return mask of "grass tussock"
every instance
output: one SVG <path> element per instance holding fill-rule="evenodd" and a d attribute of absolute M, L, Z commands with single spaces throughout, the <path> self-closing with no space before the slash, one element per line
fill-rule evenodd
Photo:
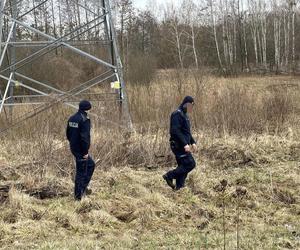
<path fill-rule="evenodd" d="M 222 194 L 215 187 L 223 177 L 227 179 L 228 185 L 225 191 L 226 221 L 226 245 L 234 247 L 236 243 L 237 206 L 239 203 L 240 219 L 241 247 L 249 249 L 254 246 L 260 249 L 278 248 L 287 241 L 295 248 L 299 246 L 297 242 L 298 227 L 296 218 L 299 214 L 299 195 L 296 191 L 300 184 L 294 177 L 297 172 L 297 165 L 289 163 L 286 167 L 276 164 L 271 167 L 265 167 L 259 170 L 251 168 L 245 168 L 239 171 L 234 168 L 222 170 L 210 167 L 206 161 L 199 161 L 199 166 L 191 175 L 185 189 L 176 193 L 172 191 L 166 186 L 161 177 L 165 170 L 156 171 L 112 168 L 108 172 L 98 169 L 92 183 L 93 194 L 76 204 L 71 197 L 42 200 L 28 195 L 15 189 L 11 189 L 8 201 L 1 205 L 0 221 L 3 225 L 1 243 L 5 245 L 10 244 L 15 247 L 26 248 L 36 246 L 43 248 L 50 245 L 71 248 L 78 246 L 85 246 L 88 250 L 97 247 L 128 248 L 136 247 L 144 249 L 155 248 L 161 246 L 189 248 L 198 247 L 217 248 L 222 246 L 223 231 L 222 226 Z M 240 199 L 236 196 L 237 189 L 241 185 L 248 193 Z M 74 240 L 65 245 L 69 237 L 74 237 Z M 80 243 L 78 237 L 84 233 L 85 236 Z M 288 169 L 290 175 L 281 175 Z M 60 235 L 59 240 L 56 233 Z"/>

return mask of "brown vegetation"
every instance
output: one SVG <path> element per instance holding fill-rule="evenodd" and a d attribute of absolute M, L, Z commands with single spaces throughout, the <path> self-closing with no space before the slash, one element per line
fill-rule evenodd
<path fill-rule="evenodd" d="M 128 92 L 136 132 L 129 137 L 116 126 L 94 118 L 92 154 L 97 162 L 97 169 L 92 183 L 93 195 L 79 203 L 74 203 L 72 196 L 74 165 L 64 137 L 65 121 L 73 110 L 59 106 L 28 121 L 1 138 L 0 155 L 1 180 L 0 191 L 1 210 L 0 215 L 0 241 L 2 246 L 17 248 L 81 248 L 90 249 L 98 247 L 111 248 L 137 248 L 141 249 L 162 248 L 199 248 L 214 249 L 223 246 L 225 233 L 225 244 L 228 249 L 236 248 L 237 243 L 242 249 L 299 248 L 299 242 L 299 191 L 300 186 L 299 177 L 300 146 L 299 141 L 299 86 L 296 78 L 270 77 L 263 78 L 247 77 L 227 79 L 201 75 L 194 71 L 176 72 L 160 72 L 150 85 L 129 85 Z M 176 193 L 168 189 L 160 175 L 176 164 L 168 146 L 169 113 L 174 110 L 185 94 L 193 94 L 196 99 L 195 111 L 192 117 L 195 134 L 200 148 L 196 156 L 198 167 L 189 178 L 186 190 Z M 114 106 L 108 105 L 101 117 L 116 119 L 116 111 L 108 112 Z M 224 178 L 227 187 L 220 193 L 218 187 Z M 95 113 L 101 112 L 101 105 L 94 102 Z M 15 109 L 15 113 L 24 113 L 24 109 Z M 238 229 L 239 240 L 235 237 Z"/>

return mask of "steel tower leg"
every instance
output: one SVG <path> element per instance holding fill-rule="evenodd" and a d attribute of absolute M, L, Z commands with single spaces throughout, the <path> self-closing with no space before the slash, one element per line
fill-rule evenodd
<path fill-rule="evenodd" d="M 122 118 L 122 120 L 129 129 L 131 132 L 133 129 L 132 119 L 129 110 L 128 99 L 127 97 L 125 85 L 123 73 L 123 68 L 117 42 L 117 38 L 116 33 L 114 27 L 114 23 L 112 15 L 112 11 L 109 0 L 103 0 L 103 4 L 105 4 L 104 8 L 107 10 L 108 20 L 109 33 L 110 33 L 112 41 L 111 51 L 116 68 L 115 70 L 117 79 L 120 83 L 120 88 L 119 92 L 120 100 L 120 106 L 121 104 L 120 110 Z"/>

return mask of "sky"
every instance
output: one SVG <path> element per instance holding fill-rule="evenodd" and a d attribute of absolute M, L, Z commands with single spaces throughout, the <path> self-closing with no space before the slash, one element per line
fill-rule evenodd
<path fill-rule="evenodd" d="M 146 4 L 148 1 L 149 0 L 134 0 L 134 5 L 138 8 L 145 8 Z"/>
<path fill-rule="evenodd" d="M 149 3 L 151 3 L 156 2 L 158 6 L 159 5 L 164 4 L 167 2 L 172 2 L 177 3 L 181 1 L 182 0 L 133 0 L 133 2 L 136 8 L 143 9 L 145 9 Z"/>

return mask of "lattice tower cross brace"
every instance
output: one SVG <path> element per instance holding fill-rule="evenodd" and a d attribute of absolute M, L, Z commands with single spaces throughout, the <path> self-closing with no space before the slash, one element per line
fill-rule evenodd
<path fill-rule="evenodd" d="M 110 51 L 111 56 L 112 64 L 114 68 L 117 79 L 121 85 L 119 92 L 121 102 L 120 103 L 120 110 L 122 114 L 122 121 L 126 121 L 126 126 L 132 130 L 132 123 L 131 118 L 128 107 L 128 103 L 126 94 L 124 81 L 123 76 L 123 72 L 121 60 L 117 44 L 117 39 L 114 27 L 110 3 L 109 4 L 109 0 L 99 0 L 102 5 L 105 16 L 105 27 L 107 36 L 109 37 L 111 42 Z M 15 47 L 11 45 L 10 50 L 10 64 L 12 65 L 10 68 L 10 77 L 8 83 L 9 89 L 8 93 L 11 98 L 8 99 L 13 101 L 13 84 L 15 83 L 15 79 L 16 69 L 14 64 L 16 60 L 15 53 Z M 27 26 L 15 19 L 17 19 L 17 5 L 16 0 L 12 0 L 11 4 L 12 6 L 12 17 L 10 20 L 20 24 L 25 27 Z M 105 62 L 90 55 L 87 55 L 81 51 L 68 44 L 62 43 L 64 45 L 78 53 L 88 57 L 93 60 L 104 63 L 105 65 Z M 3 27 L 4 14 L 3 9 L 4 9 L 6 0 L 2 0 L 0 3 L 2 5 L 0 9 L 0 23 L 1 27 Z M 13 24 L 12 30 L 12 35 L 10 39 L 13 45 L 16 40 L 16 25 Z M 32 29 L 32 31 L 37 32 L 43 36 L 47 37 L 51 39 L 51 37 L 44 34 L 40 31 Z M 1 29 L 1 37 L 0 41 L 2 42 L 2 28 Z M 4 102 L 3 96 L 1 96 L 3 101 Z M 0 52 L 2 52 L 2 47 L 1 48 Z M 32 27 L 26 27 L 30 29 Z M 14 105 L 10 105 L 11 108 Z"/>

